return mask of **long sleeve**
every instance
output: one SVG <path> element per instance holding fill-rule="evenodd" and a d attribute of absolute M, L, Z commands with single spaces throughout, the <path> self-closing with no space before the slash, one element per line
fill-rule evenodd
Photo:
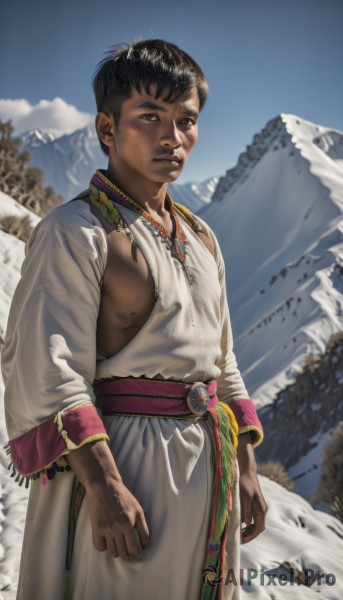
<path fill-rule="evenodd" d="M 233 348 L 233 338 L 226 292 L 225 271 L 225 267 L 223 257 L 217 240 L 212 231 L 211 234 L 215 249 L 215 256 L 218 268 L 221 291 L 220 307 L 221 317 L 221 349 L 222 353 L 217 365 L 220 369 L 221 373 L 218 380 L 218 396 L 220 400 L 229 404 L 235 416 L 238 426 L 238 430 L 239 434 L 249 431 L 251 435 L 252 443 L 254 447 L 258 446 L 263 440 L 263 430 L 256 411 L 253 401 L 250 399 L 239 370 Z"/>
<path fill-rule="evenodd" d="M 106 262 L 106 236 L 99 223 L 90 211 L 88 205 L 81 201 L 75 201 L 56 209 L 44 218 L 36 228 L 29 242 L 22 268 L 22 275 L 12 301 L 2 358 L 2 368 L 5 385 L 5 412 L 11 455 L 15 469 L 22 475 L 32 475 L 48 467 L 64 455 L 90 441 L 98 439 L 108 439 L 103 423 L 94 405 L 95 400 L 92 387 L 96 364 L 96 328 L 100 297 L 101 281 Z"/>

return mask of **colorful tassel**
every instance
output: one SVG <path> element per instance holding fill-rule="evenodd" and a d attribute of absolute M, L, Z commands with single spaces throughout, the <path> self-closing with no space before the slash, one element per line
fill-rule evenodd
<path fill-rule="evenodd" d="M 205 566 L 203 570 L 203 582 L 201 600 L 218 600 L 222 597 L 223 581 L 220 577 L 214 586 L 212 580 L 213 576 L 222 572 L 224 565 L 225 548 L 230 514 L 232 507 L 232 491 L 236 475 L 235 459 L 236 455 L 238 427 L 231 409 L 227 410 L 227 405 L 219 401 L 214 408 L 210 409 L 212 432 L 216 453 L 216 460 L 217 470 L 215 478 L 212 515 L 209 532 L 209 538 Z"/>
<path fill-rule="evenodd" d="M 45 486 L 49 480 L 52 480 L 58 472 L 71 471 L 71 467 L 67 464 L 60 464 L 63 462 L 63 458 L 60 458 L 58 462 L 53 462 L 50 466 L 36 472 L 30 475 L 22 475 L 18 473 L 14 465 L 12 459 L 7 468 L 10 472 L 11 470 L 10 476 L 13 477 L 15 482 L 21 487 L 25 482 L 25 488 L 28 489 L 30 481 L 34 481 L 40 479 L 43 486 Z M 6 454 L 10 455 L 10 443 L 5 443 L 4 448 Z"/>

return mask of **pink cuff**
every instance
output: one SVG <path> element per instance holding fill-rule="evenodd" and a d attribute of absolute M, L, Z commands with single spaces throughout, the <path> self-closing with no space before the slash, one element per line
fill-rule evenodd
<path fill-rule="evenodd" d="M 251 434 L 253 447 L 257 446 L 262 442 L 264 435 L 262 426 L 257 414 L 253 401 L 250 399 L 240 399 L 229 402 L 229 406 L 232 410 L 235 416 L 239 429 L 238 433 L 241 434 L 249 431 Z"/>
<path fill-rule="evenodd" d="M 47 467 L 63 455 L 67 454 L 72 450 L 82 446 L 86 443 L 102 439 L 109 440 L 103 422 L 94 405 L 85 405 L 68 411 L 62 411 L 53 417 L 19 437 L 9 441 L 10 451 L 14 467 L 22 475 L 31 475 Z"/>

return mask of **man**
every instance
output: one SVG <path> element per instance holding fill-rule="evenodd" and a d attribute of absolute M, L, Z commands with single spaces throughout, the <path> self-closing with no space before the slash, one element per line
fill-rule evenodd
<path fill-rule="evenodd" d="M 92 178 L 89 189 L 73 201 L 56 209 L 43 219 L 31 237 L 10 314 L 3 357 L 6 415 L 12 460 L 20 483 L 27 477 L 32 478 L 22 554 L 18 598 L 22 600 L 103 599 L 160 599 L 239 598 L 239 590 L 226 575 L 239 566 L 239 542 L 253 540 L 263 529 L 267 508 L 258 483 L 253 448 L 263 439 L 262 429 L 238 369 L 232 349 L 232 336 L 226 300 L 224 266 L 218 243 L 212 231 L 184 208 L 174 204 L 167 193 L 167 184 L 178 179 L 197 140 L 199 114 L 207 98 L 207 82 L 197 63 L 176 46 L 161 40 L 144 40 L 113 51 L 100 64 L 93 83 L 97 104 L 96 128 L 100 143 L 109 159 L 107 172 L 98 171 Z M 241 535 L 239 492 L 245 526 Z"/>

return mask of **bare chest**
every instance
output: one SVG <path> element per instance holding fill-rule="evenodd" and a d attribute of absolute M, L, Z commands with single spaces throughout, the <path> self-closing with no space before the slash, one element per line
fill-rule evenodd
<path fill-rule="evenodd" d="M 144 256 L 138 246 L 133 246 L 128 238 L 120 232 L 114 231 L 108 237 L 108 256 L 103 281 L 102 294 L 98 318 L 97 343 L 99 353 L 104 356 L 111 356 L 124 347 L 136 334 L 148 318 L 153 308 L 155 301 L 155 286 L 153 278 Z"/>

